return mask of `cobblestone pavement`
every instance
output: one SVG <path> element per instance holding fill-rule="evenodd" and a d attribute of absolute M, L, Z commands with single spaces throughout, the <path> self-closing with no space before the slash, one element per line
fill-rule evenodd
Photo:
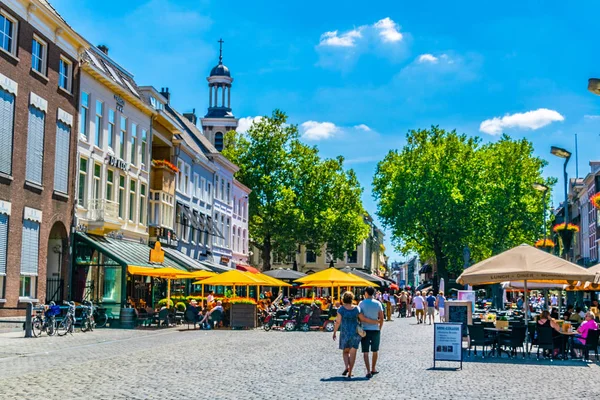
<path fill-rule="evenodd" d="M 76 333 L 72 336 L 25 339 L 14 333 L 0 335 L 0 399 L 255 399 L 362 399 L 374 397 L 401 398 L 505 399 L 510 397 L 555 399 L 564 398 L 564 390 L 572 398 L 591 398 L 600 395 L 599 364 L 579 361 L 537 361 L 533 358 L 513 360 L 472 357 L 464 362 L 462 371 L 454 370 L 455 363 L 439 363 L 448 369 L 432 370 L 432 326 L 416 325 L 414 319 L 403 319 L 385 323 L 379 367 L 381 373 L 370 380 L 364 378 L 364 363 L 358 358 L 354 381 L 346 382 L 340 376 L 343 366 L 340 353 L 330 334 L 321 332 L 237 331 L 187 331 L 176 328 L 157 330 L 97 330 L 91 333 Z"/>

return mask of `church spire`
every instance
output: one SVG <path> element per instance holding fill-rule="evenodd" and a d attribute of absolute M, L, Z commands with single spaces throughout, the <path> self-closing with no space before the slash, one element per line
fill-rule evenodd
<path fill-rule="evenodd" d="M 219 63 L 220 64 L 222 64 L 223 57 L 222 56 L 222 45 L 224 42 L 221 37 L 218 42 L 220 46 Z"/>

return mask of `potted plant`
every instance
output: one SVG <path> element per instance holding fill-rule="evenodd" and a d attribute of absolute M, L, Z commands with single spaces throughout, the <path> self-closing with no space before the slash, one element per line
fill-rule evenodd
<path fill-rule="evenodd" d="M 596 209 L 600 209 L 600 192 L 598 192 L 591 197 L 590 200 L 592 204 Z"/>
<path fill-rule="evenodd" d="M 563 254 L 567 254 L 571 247 L 573 239 L 575 233 L 579 232 L 579 228 L 577 225 L 569 223 L 569 224 L 562 223 L 556 224 L 553 228 L 554 232 L 558 234 L 562 243 Z"/>
<path fill-rule="evenodd" d="M 163 160 L 153 159 L 152 161 L 152 165 L 157 168 L 164 168 L 169 170 L 174 173 L 178 173 L 179 169 L 173 164 L 167 160 Z"/>
<path fill-rule="evenodd" d="M 229 298 L 227 302 L 230 307 L 230 324 L 231 328 L 256 328 L 257 324 L 257 304 L 255 300 L 250 298 L 243 298 L 236 297 L 232 298 Z"/>
<path fill-rule="evenodd" d="M 535 243 L 535 247 L 547 252 L 551 252 L 554 247 L 555 247 L 555 243 L 550 239 L 540 239 Z"/>
<path fill-rule="evenodd" d="M 508 321 L 507 317 L 503 316 L 497 318 L 496 323 L 495 325 L 497 329 L 508 329 L 509 324 Z"/>

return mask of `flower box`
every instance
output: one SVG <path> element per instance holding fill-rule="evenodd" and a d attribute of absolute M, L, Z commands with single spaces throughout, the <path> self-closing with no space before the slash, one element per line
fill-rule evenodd
<path fill-rule="evenodd" d="M 232 303 L 230 309 L 230 328 L 257 328 L 257 304 Z"/>
<path fill-rule="evenodd" d="M 509 322 L 507 321 L 500 320 L 496 320 L 495 325 L 497 329 L 508 329 L 509 325 Z"/>

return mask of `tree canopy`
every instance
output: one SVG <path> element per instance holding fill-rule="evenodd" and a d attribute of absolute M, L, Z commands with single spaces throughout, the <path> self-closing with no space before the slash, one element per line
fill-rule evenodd
<path fill-rule="evenodd" d="M 533 243 L 540 234 L 543 223 L 543 210 L 542 193 L 533 189 L 533 183 L 544 183 L 550 187 L 555 181 L 542 178 L 542 170 L 547 162 L 534 156 L 532 143 L 525 139 L 514 140 L 504 134 L 497 142 L 483 145 L 478 137 L 469 137 L 432 126 L 430 130 L 411 130 L 407 136 L 407 143 L 401 151 L 393 150 L 378 164 L 373 183 L 373 194 L 378 203 L 378 214 L 385 225 L 391 229 L 395 247 L 401 252 L 417 252 L 422 259 L 435 259 L 439 277 L 448 278 L 448 272 L 459 273 L 463 265 L 463 249 L 468 245 L 473 259 L 480 260 L 522 243 Z"/>
<path fill-rule="evenodd" d="M 235 177 L 252 190 L 249 200 L 249 228 L 251 243 L 263 253 L 263 270 L 271 268 L 271 253 L 290 254 L 300 244 L 317 251 L 327 242 L 327 250 L 337 258 L 342 258 L 344 251 L 354 251 L 359 242 L 367 237 L 368 227 L 363 220 L 365 212 L 361 200 L 362 189 L 353 171 L 344 169 L 343 158 L 321 159 L 316 147 L 308 146 L 300 141 L 297 126 L 287 124 L 287 115 L 277 109 L 271 115 L 254 122 L 246 133 L 228 132 L 225 139 L 224 155 L 241 168 Z"/>

